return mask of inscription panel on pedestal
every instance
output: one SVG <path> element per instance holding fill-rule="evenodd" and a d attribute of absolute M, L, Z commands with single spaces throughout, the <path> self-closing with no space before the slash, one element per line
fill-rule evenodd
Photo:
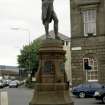
<path fill-rule="evenodd" d="M 49 61 L 46 61 L 44 65 L 43 73 L 46 74 L 48 74 L 53 73 L 54 67 L 53 63 Z"/>

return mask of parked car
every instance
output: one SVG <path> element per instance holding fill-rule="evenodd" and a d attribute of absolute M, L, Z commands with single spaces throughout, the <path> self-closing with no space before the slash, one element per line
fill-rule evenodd
<path fill-rule="evenodd" d="M 13 80 L 16 81 L 18 85 L 20 85 L 20 81 L 18 80 Z"/>
<path fill-rule="evenodd" d="M 9 87 L 11 88 L 14 87 L 12 88 L 17 88 L 18 87 L 18 83 L 16 81 L 12 81 L 9 83 Z"/>
<path fill-rule="evenodd" d="M 94 97 L 96 100 L 101 100 L 104 104 L 105 102 L 105 87 L 104 87 L 100 89 L 99 88 L 96 92 L 95 90 Z"/>
<path fill-rule="evenodd" d="M 73 88 L 72 91 L 73 95 L 74 95 L 78 97 L 83 98 L 88 96 L 89 97 L 93 97 L 96 90 L 100 89 L 104 86 L 100 84 L 95 82 L 90 82 L 92 83 L 87 83 L 81 84 Z"/>
<path fill-rule="evenodd" d="M 4 87 L 8 86 L 7 81 L 4 79 L 2 79 Z"/>
<path fill-rule="evenodd" d="M 9 79 L 6 80 L 8 86 L 10 85 L 8 84 L 12 81 Z"/>
<path fill-rule="evenodd" d="M 4 86 L 3 82 L 4 81 L 0 80 L 0 88 L 3 88 Z"/>

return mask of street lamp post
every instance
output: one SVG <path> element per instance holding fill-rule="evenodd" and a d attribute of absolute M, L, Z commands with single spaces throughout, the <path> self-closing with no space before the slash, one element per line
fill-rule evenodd
<path fill-rule="evenodd" d="M 28 34 L 28 39 L 29 45 L 30 47 L 30 30 L 26 28 L 25 28 L 14 27 L 10 29 L 15 30 L 19 30 L 26 31 Z M 32 76 L 31 75 L 30 70 L 30 57 L 31 57 L 29 53 L 29 64 L 28 73 L 28 77 Z"/>

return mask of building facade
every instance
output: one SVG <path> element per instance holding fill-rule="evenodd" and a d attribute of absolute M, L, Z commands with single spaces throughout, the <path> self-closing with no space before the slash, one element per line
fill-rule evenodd
<path fill-rule="evenodd" d="M 67 82 L 68 80 L 71 85 L 72 81 L 72 77 L 71 73 L 72 75 L 71 68 L 71 57 L 70 44 L 70 38 L 66 39 L 68 40 L 64 40 L 64 43 L 63 48 L 66 52 L 65 57 L 66 58 L 65 65 L 65 69 L 67 77 Z"/>
<path fill-rule="evenodd" d="M 95 81 L 96 82 L 105 83 L 105 0 L 70 0 L 71 16 L 71 60 L 72 78 L 72 83 L 73 85 L 77 85 L 84 82 L 91 82 Z"/>
<path fill-rule="evenodd" d="M 9 78 L 14 77 L 18 77 L 19 75 L 19 71 L 18 67 L 14 66 L 12 66 L 0 65 L 0 76 L 4 77 L 5 79 L 5 77 Z"/>

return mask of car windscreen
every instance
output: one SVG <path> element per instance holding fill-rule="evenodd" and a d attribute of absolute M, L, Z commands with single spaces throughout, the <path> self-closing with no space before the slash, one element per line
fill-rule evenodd
<path fill-rule="evenodd" d="M 102 88 L 102 85 L 97 83 L 94 83 L 90 85 L 92 86 L 90 87 L 95 88 Z"/>

